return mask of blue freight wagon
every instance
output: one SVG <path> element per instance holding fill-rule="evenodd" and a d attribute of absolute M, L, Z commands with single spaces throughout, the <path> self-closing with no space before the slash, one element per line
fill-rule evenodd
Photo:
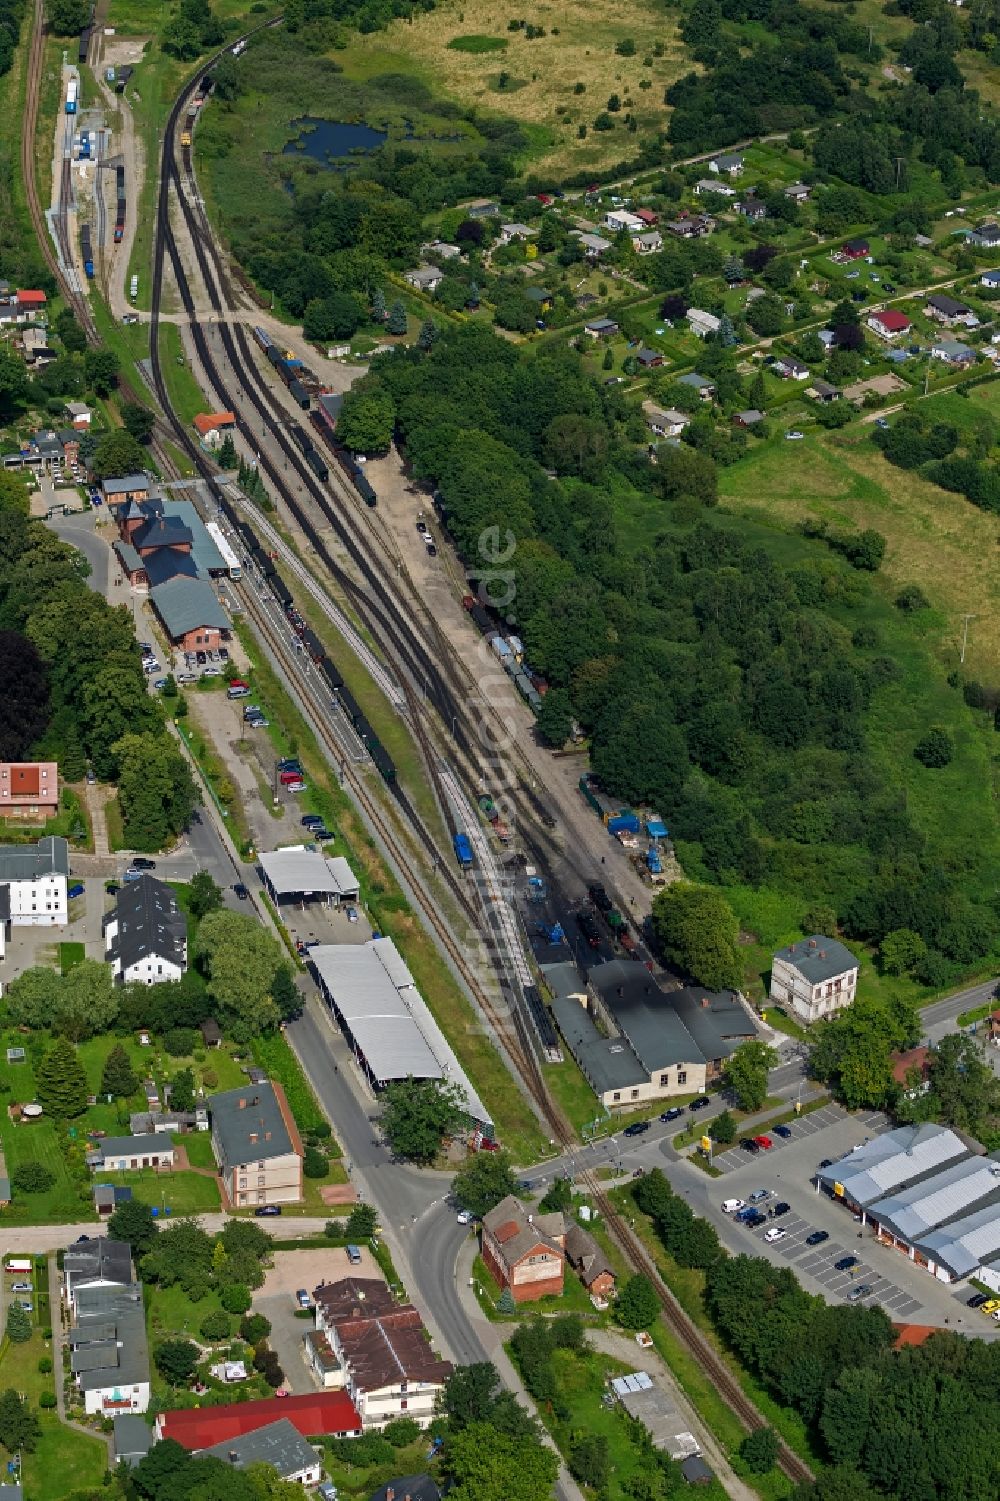
<path fill-rule="evenodd" d="M 641 825 L 638 815 L 633 812 L 625 811 L 608 819 L 606 824 L 609 834 L 614 835 L 621 833 L 639 833 Z"/>
<path fill-rule="evenodd" d="M 455 834 L 453 841 L 456 858 L 462 868 L 469 868 L 473 863 L 473 854 L 471 844 L 467 835 L 463 831 Z"/>

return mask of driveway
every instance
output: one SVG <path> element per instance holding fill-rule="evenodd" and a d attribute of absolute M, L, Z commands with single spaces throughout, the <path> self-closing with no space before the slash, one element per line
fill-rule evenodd
<path fill-rule="evenodd" d="M 264 1315 L 271 1322 L 271 1332 L 268 1338 L 269 1345 L 278 1356 L 284 1375 L 284 1386 L 295 1393 L 306 1393 L 316 1389 L 317 1384 L 312 1378 L 304 1356 L 303 1339 L 307 1331 L 313 1327 L 313 1320 L 296 1317 L 297 1306 L 292 1295 L 282 1293 L 271 1297 L 257 1296 L 254 1301 L 253 1310 Z"/>
<path fill-rule="evenodd" d="M 382 1271 L 366 1246 L 360 1246 L 362 1261 L 359 1266 L 351 1267 L 345 1248 L 328 1247 L 275 1252 L 272 1266 L 268 1271 L 263 1285 L 254 1301 L 256 1307 L 259 1299 L 281 1295 L 292 1301 L 298 1288 L 304 1288 L 311 1294 L 322 1281 L 333 1282 L 351 1275 L 371 1279 L 384 1280 Z"/>

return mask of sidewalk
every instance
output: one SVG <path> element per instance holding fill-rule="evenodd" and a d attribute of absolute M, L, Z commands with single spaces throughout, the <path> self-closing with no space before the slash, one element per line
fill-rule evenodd
<path fill-rule="evenodd" d="M 472 1272 L 477 1243 L 470 1239 L 463 1244 L 456 1266 L 456 1284 L 459 1302 L 466 1319 L 498 1371 L 503 1386 L 513 1392 L 522 1406 L 534 1415 L 535 1407 L 504 1347 L 504 1340 L 513 1330 L 514 1325 L 493 1323 L 485 1317 L 475 1296 Z M 565 1501 L 585 1501 L 583 1494 L 560 1457 L 560 1469 L 556 1484 L 557 1494 Z M 548 1447 L 557 1452 L 554 1442 L 543 1426 L 543 1437 Z M 745 1501 L 741 1495 L 737 1501 Z"/>

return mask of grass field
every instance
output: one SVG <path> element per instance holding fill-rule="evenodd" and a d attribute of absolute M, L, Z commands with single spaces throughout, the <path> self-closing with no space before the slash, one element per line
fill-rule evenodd
<path fill-rule="evenodd" d="M 663 104 L 664 89 L 691 66 L 678 37 L 675 17 L 642 0 L 625 10 L 608 0 L 555 0 L 539 5 L 527 19 L 547 34 L 533 39 L 507 29 L 512 12 L 492 0 L 450 0 L 410 21 L 397 21 L 385 31 L 355 38 L 347 51 L 335 54 L 349 75 L 402 72 L 420 76 L 437 91 L 488 113 L 505 114 L 527 127 L 531 145 L 528 155 L 532 169 L 560 174 L 592 168 L 595 172 L 634 153 L 637 138 L 620 123 L 612 131 L 596 132 L 589 128 L 614 93 L 638 119 L 638 136 L 665 127 L 669 112 Z M 614 49 L 625 38 L 635 42 L 635 55 L 621 56 Z M 500 91 L 500 71 L 509 74 L 510 82 Z M 580 123 L 589 126 L 585 140 L 577 138 Z M 586 92 L 573 92 L 581 82 Z M 486 44 L 507 43 L 502 49 Z M 656 45 L 664 55 L 653 56 Z M 640 89 L 642 79 L 652 86 Z"/>
<path fill-rule="evenodd" d="M 107 1466 L 107 1448 L 102 1441 L 61 1424 L 53 1412 L 41 1411 L 39 1415 L 41 1433 L 34 1451 L 22 1455 L 22 1481 L 25 1491 L 38 1501 L 56 1501 L 76 1490 L 93 1490 L 100 1486 Z M 43 1392 L 53 1392 L 53 1374 L 39 1373 L 38 1362 L 41 1356 L 51 1354 L 51 1344 L 43 1339 L 41 1329 L 36 1327 L 30 1340 L 20 1345 L 9 1343 L 0 1362 L 0 1388 L 12 1388 L 24 1394 L 35 1409 Z"/>
<path fill-rule="evenodd" d="M 83 962 L 85 955 L 85 945 L 81 942 L 60 942 L 59 947 L 59 958 L 61 971 L 64 976 L 74 967 Z"/>
<path fill-rule="evenodd" d="M 160 350 L 164 377 L 171 403 L 182 422 L 189 426 L 194 416 L 211 408 L 211 404 L 196 380 L 188 361 L 177 325 L 170 323 L 161 323 L 159 329 Z"/>

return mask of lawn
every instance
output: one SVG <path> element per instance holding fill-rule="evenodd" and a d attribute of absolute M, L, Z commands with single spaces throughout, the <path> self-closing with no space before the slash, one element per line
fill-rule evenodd
<path fill-rule="evenodd" d="M 166 385 L 172 406 L 183 423 L 190 425 L 194 416 L 211 408 L 212 403 L 204 394 L 193 373 L 183 346 L 179 326 L 165 321 L 159 325 L 159 340 L 162 366 Z"/>
<path fill-rule="evenodd" d="M 197 1131 L 188 1133 L 179 1139 L 182 1143 L 191 1167 L 214 1169 L 216 1164 L 212 1144 L 211 1132 L 206 1131 Z"/>
<path fill-rule="evenodd" d="M 589 128 L 613 93 L 638 117 L 638 134 L 664 128 L 669 115 L 663 104 L 664 89 L 691 66 L 678 37 L 675 17 L 642 0 L 624 11 L 611 0 L 560 0 L 527 19 L 544 28 L 545 36 L 529 38 L 524 30 L 508 31 L 511 11 L 490 0 L 449 0 L 435 9 L 393 24 L 385 31 L 353 38 L 350 48 L 336 55 L 348 71 L 416 74 L 443 93 L 482 113 L 512 117 L 524 125 L 532 144 L 527 154 L 533 170 L 560 173 L 600 169 L 631 154 L 636 140 L 621 124 L 606 133 Z M 615 45 L 630 39 L 634 44 L 634 55 L 617 54 Z M 580 123 L 589 127 L 585 140 L 577 137 Z M 501 74 L 509 79 L 501 89 Z"/>
<path fill-rule="evenodd" d="M 405 1448 L 397 1449 L 393 1463 L 361 1466 L 355 1463 L 347 1463 L 335 1456 L 328 1447 L 324 1463 L 326 1470 L 342 1501 L 364 1501 L 394 1477 L 406 1474 L 426 1473 L 429 1442 L 427 1435 L 423 1435 Z"/>
<path fill-rule="evenodd" d="M 59 960 L 61 972 L 64 976 L 74 967 L 83 962 L 86 956 L 85 943 L 64 941 L 59 944 Z"/>
<path fill-rule="evenodd" d="M 108 1462 L 108 1452 L 105 1443 L 62 1425 L 54 1413 L 42 1411 L 40 1415 L 41 1434 L 34 1452 L 23 1454 L 22 1484 L 34 1501 L 58 1501 L 76 1489 L 95 1489 L 100 1485 Z M 35 1408 L 42 1394 L 53 1391 L 54 1375 L 39 1373 L 38 1362 L 41 1356 L 51 1353 L 51 1343 L 44 1340 L 40 1328 L 36 1327 L 30 1340 L 21 1345 L 6 1344 L 0 1363 L 0 1388 L 12 1387 L 22 1393 Z"/>
<path fill-rule="evenodd" d="M 151 1168 L 114 1172 L 102 1171 L 99 1175 L 102 1181 L 131 1186 L 134 1198 L 153 1207 L 162 1215 L 169 1213 L 175 1217 L 218 1211 L 222 1205 L 217 1181 L 202 1174 L 183 1170 L 160 1173 Z"/>

